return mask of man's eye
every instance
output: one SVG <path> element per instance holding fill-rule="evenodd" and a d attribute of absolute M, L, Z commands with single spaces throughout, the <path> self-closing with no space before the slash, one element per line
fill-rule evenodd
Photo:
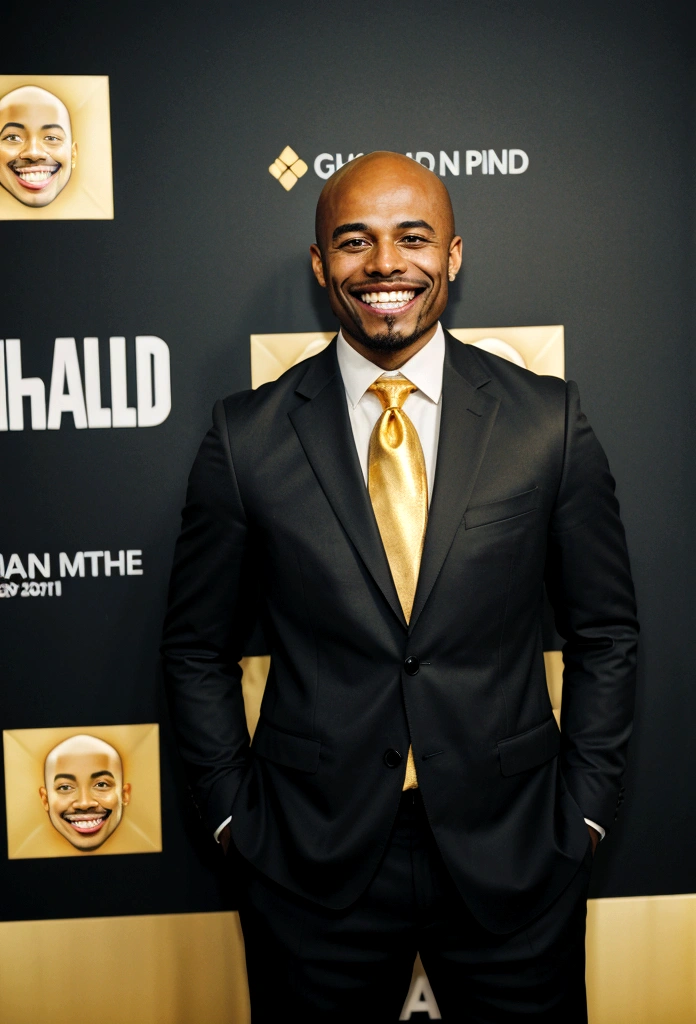
<path fill-rule="evenodd" d="M 17 142 L 21 142 L 21 138 L 15 134 L 9 134 L 3 137 L 2 141 Z"/>
<path fill-rule="evenodd" d="M 50 142 L 58 142 L 63 141 L 58 137 L 50 135 L 44 137 L 44 140 Z"/>
<path fill-rule="evenodd" d="M 103 780 L 96 783 L 95 784 L 95 788 L 100 788 L 105 789 L 109 788 L 109 783 Z"/>
<path fill-rule="evenodd" d="M 368 244 L 365 239 L 358 238 L 349 239 L 343 243 L 342 247 L 347 248 L 352 248 L 356 249 L 364 246 Z"/>
<path fill-rule="evenodd" d="M 63 784 L 63 785 L 56 787 L 57 792 L 70 792 L 72 788 L 67 784 Z"/>
<path fill-rule="evenodd" d="M 402 238 L 402 242 L 408 243 L 409 244 L 418 243 L 426 241 L 422 236 L 412 235 L 407 235 Z"/>

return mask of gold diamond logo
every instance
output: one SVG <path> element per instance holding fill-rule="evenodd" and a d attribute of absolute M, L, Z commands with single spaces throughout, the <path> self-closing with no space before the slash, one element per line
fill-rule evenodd
<path fill-rule="evenodd" d="M 308 170 L 308 166 L 290 146 L 286 146 L 278 158 L 270 165 L 269 172 L 283 187 L 288 192 L 297 182 Z"/>

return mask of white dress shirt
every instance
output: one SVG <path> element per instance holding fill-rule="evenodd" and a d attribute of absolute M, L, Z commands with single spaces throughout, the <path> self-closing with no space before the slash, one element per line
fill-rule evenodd
<path fill-rule="evenodd" d="M 427 344 L 397 370 L 385 371 L 362 355 L 346 342 L 341 331 L 337 337 L 337 358 L 345 389 L 349 416 L 356 447 L 366 486 L 368 477 L 368 459 L 371 434 L 383 411 L 380 399 L 367 389 L 380 377 L 404 376 L 419 389 L 407 396 L 402 408 L 416 428 L 420 440 L 425 462 L 429 501 L 432 497 L 437 458 L 442 404 L 442 392 L 445 352 L 445 339 L 442 325 L 438 323 L 436 332 Z M 596 830 L 603 840 L 606 831 L 593 821 L 585 819 L 586 823 Z M 221 830 L 232 820 L 230 815 L 214 833 L 217 841 Z"/>

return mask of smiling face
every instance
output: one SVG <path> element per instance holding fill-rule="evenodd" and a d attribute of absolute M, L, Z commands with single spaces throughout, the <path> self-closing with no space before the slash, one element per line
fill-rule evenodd
<path fill-rule="evenodd" d="M 40 787 L 40 795 L 53 827 L 75 847 L 85 853 L 101 846 L 120 824 L 124 808 L 130 801 L 130 785 L 123 782 L 123 770 L 120 756 L 113 747 L 94 736 L 81 735 L 72 737 L 55 747 L 47 756 L 45 764 L 45 786 Z"/>
<path fill-rule="evenodd" d="M 63 102 L 46 90 L 33 86 L 25 86 L 6 94 L 0 101 L 0 184 L 24 205 L 38 208 L 49 205 L 68 183 L 77 158 L 77 145 L 73 142 L 70 116 Z"/>
<path fill-rule="evenodd" d="M 452 280 L 461 266 L 461 239 L 455 235 L 451 203 L 446 189 L 438 177 L 409 158 L 393 153 L 374 153 L 351 162 L 329 180 L 322 193 L 317 210 L 317 243 L 311 247 L 313 269 L 320 284 L 328 290 L 332 310 L 339 319 L 345 339 L 374 362 L 399 352 L 407 359 L 433 336 L 448 299 L 448 280 Z"/>

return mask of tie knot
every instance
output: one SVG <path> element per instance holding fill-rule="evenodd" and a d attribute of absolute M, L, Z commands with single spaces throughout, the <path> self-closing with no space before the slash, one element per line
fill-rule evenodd
<path fill-rule="evenodd" d="M 409 394 L 419 389 L 402 375 L 397 377 L 381 377 L 367 389 L 378 396 L 384 411 L 393 408 L 400 409 Z"/>

